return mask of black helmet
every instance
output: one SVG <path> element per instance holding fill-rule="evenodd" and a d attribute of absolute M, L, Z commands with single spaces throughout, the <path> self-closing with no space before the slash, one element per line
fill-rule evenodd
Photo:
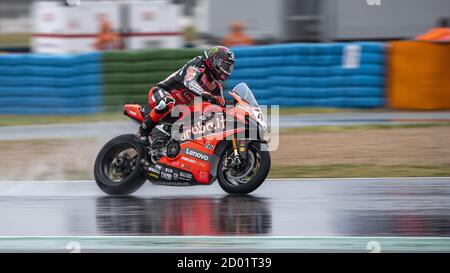
<path fill-rule="evenodd" d="M 234 60 L 235 62 L 234 54 L 231 50 L 226 47 L 220 46 L 216 46 L 204 51 L 204 55 L 206 64 L 211 71 L 216 80 L 224 81 L 230 77 L 234 66 Z"/>

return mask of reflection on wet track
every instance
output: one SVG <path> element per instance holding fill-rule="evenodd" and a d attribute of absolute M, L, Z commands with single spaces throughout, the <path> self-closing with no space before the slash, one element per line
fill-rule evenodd
<path fill-rule="evenodd" d="M 222 194 L 218 185 L 181 188 L 147 185 L 133 197 L 109 197 L 100 192 L 93 183 L 87 182 L 76 183 L 64 182 L 0 182 L 0 236 L 36 236 L 40 235 L 59 236 L 98 235 L 190 235 L 251 236 L 255 235 L 296 236 L 450 236 L 450 178 L 413 179 L 316 179 L 296 181 L 268 181 L 251 196 L 233 196 Z"/>
<path fill-rule="evenodd" d="M 98 231 L 104 235 L 193 235 L 197 236 L 214 235 L 262 235 L 270 233 L 271 227 L 271 215 L 267 203 L 261 198 L 250 196 L 230 196 L 218 198 L 201 197 L 197 198 L 152 198 L 130 197 L 101 197 L 96 199 L 96 220 Z"/>

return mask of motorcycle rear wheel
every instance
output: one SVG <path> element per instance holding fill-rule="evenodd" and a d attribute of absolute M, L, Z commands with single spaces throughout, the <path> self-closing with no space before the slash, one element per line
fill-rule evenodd
<path fill-rule="evenodd" d="M 231 171 L 225 167 L 228 156 L 232 154 L 232 148 L 230 147 L 226 149 L 221 158 L 218 165 L 218 172 L 217 179 L 222 189 L 229 194 L 247 194 L 257 189 L 265 180 L 269 172 L 271 163 L 270 153 L 266 149 L 262 150 L 261 146 L 266 145 L 258 142 L 252 142 L 248 148 L 248 164 L 240 174 L 234 175 L 230 173 Z"/>
<path fill-rule="evenodd" d="M 140 162 L 144 153 L 142 146 L 138 142 L 134 135 L 128 134 L 116 137 L 105 144 L 97 156 L 94 167 L 94 175 L 96 183 L 102 191 L 110 195 L 128 195 L 134 192 L 142 186 L 146 179 L 142 172 L 142 168 Z"/>

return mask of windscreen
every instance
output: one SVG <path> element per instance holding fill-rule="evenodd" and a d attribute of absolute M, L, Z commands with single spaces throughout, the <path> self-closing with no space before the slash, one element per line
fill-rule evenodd
<path fill-rule="evenodd" d="M 240 83 L 234 87 L 233 92 L 237 93 L 240 97 L 248 103 L 253 106 L 258 106 L 258 104 L 252 92 L 248 86 L 244 83 Z"/>

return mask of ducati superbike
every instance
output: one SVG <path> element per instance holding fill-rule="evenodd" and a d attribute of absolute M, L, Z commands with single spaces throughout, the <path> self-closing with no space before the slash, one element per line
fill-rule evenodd
<path fill-rule="evenodd" d="M 258 188 L 265 181 L 270 169 L 271 161 L 268 145 L 265 139 L 266 125 L 263 114 L 254 96 L 248 86 L 244 83 L 240 83 L 229 93 L 232 98 L 224 108 L 207 101 L 200 101 L 179 111 L 178 116 L 174 117 L 175 107 L 171 114 L 163 119 L 151 132 L 148 144 L 143 144 L 135 135 L 126 134 L 115 137 L 104 145 L 98 154 L 95 162 L 94 171 L 95 180 L 100 189 L 110 195 L 128 195 L 139 189 L 147 180 L 154 184 L 176 186 L 210 185 L 216 180 L 224 191 L 231 194 L 247 194 Z M 137 104 L 124 104 L 124 114 L 140 125 L 148 114 L 147 108 Z"/>

